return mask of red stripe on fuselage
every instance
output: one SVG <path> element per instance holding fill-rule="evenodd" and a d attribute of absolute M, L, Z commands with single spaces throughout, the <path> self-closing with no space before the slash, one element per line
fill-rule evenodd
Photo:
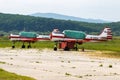
<path fill-rule="evenodd" d="M 64 38 L 66 37 L 60 36 L 52 36 L 52 38 Z"/>
<path fill-rule="evenodd" d="M 95 42 L 99 41 L 97 42 L 103 41 L 107 41 L 107 37 L 106 39 L 84 39 L 84 42 L 91 42 L 94 41 L 92 42 L 96 41 Z"/>

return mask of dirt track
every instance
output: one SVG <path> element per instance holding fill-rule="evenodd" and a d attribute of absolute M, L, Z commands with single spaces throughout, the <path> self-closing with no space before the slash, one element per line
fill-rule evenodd
<path fill-rule="evenodd" d="M 88 52 L 74 51 L 55 51 L 57 52 L 47 49 L 42 50 L 34 49 L 19 49 L 1 48 L 0 51 L 0 62 L 7 62 L 4 64 L 0 64 L 0 68 L 4 69 L 8 71 L 13 72 L 18 74 L 32 77 L 38 80 L 76 80 L 120 80 L 120 59 L 110 59 L 108 58 L 92 57 L 84 55 Z M 109 68 L 109 65 L 112 65 L 112 68 Z M 92 51 L 90 52 L 94 52 L 96 53 L 98 52 Z"/>

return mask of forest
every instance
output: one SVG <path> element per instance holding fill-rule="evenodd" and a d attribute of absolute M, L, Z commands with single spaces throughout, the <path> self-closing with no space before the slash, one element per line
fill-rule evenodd
<path fill-rule="evenodd" d="M 104 23 L 91 23 L 83 22 L 68 20 L 60 20 L 51 18 L 35 17 L 27 15 L 11 14 L 6 14 L 0 13 L 0 35 L 12 33 L 16 33 L 16 34 L 20 32 L 21 31 L 29 31 L 36 32 L 40 34 L 47 34 L 49 33 L 55 28 L 59 29 L 61 31 L 70 29 L 68 30 L 74 30 L 83 31 L 87 33 L 88 34 L 99 34 L 101 30 L 105 27 L 110 27 L 112 29 L 113 33 L 115 36 L 119 36 L 120 34 L 120 22 Z"/>

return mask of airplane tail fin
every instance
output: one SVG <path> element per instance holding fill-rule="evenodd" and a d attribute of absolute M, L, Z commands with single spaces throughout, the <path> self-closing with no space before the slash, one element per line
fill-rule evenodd
<path fill-rule="evenodd" d="M 101 34 L 98 36 L 108 39 L 106 40 L 111 40 L 112 38 L 112 32 L 111 28 L 107 27 L 105 27 Z"/>

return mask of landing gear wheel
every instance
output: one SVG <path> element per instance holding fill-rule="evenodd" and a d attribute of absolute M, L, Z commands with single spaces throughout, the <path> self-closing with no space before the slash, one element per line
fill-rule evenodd
<path fill-rule="evenodd" d="M 31 45 L 28 45 L 27 48 L 31 48 Z"/>
<path fill-rule="evenodd" d="M 16 47 L 13 45 L 12 48 L 13 49 Z"/>
<path fill-rule="evenodd" d="M 78 51 L 78 48 L 77 47 L 73 48 L 76 50 L 74 51 Z"/>
<path fill-rule="evenodd" d="M 22 45 L 22 48 L 25 48 L 25 45 Z"/>
<path fill-rule="evenodd" d="M 16 48 L 15 47 L 15 42 L 13 41 L 12 49 Z"/>
<path fill-rule="evenodd" d="M 69 51 L 70 50 L 67 46 L 66 48 L 65 46 L 64 51 Z"/>
<path fill-rule="evenodd" d="M 57 47 L 54 47 L 54 51 L 57 51 Z"/>

